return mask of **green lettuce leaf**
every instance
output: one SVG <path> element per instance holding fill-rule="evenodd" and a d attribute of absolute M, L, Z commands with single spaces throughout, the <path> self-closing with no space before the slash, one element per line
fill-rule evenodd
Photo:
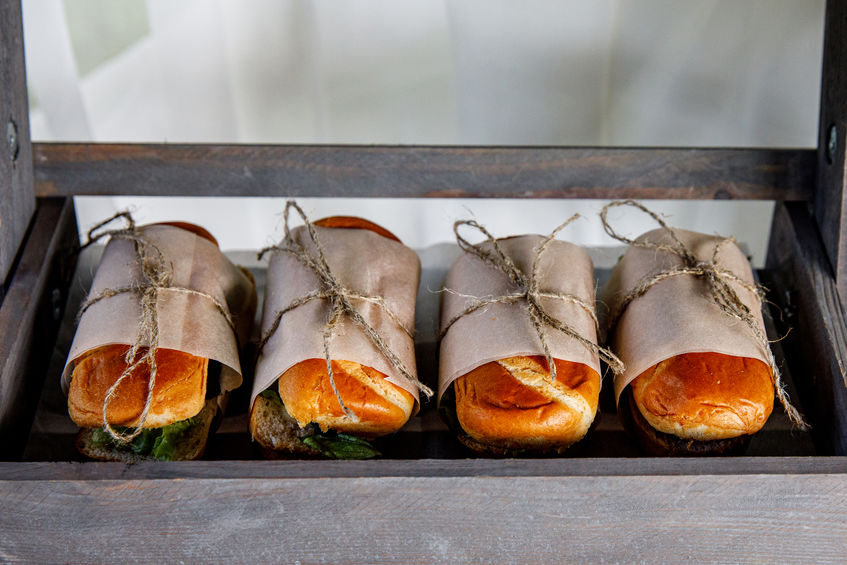
<path fill-rule="evenodd" d="M 92 443 L 100 448 L 133 453 L 140 456 L 151 456 L 158 460 L 171 460 L 182 436 L 201 421 L 199 418 L 190 418 L 159 428 L 146 428 L 130 442 L 119 442 L 112 437 L 105 428 L 97 428 L 92 434 Z M 130 433 L 131 428 L 115 426 L 115 431 L 119 433 Z"/>
<path fill-rule="evenodd" d="M 324 456 L 335 459 L 368 459 L 381 456 L 381 453 L 372 446 L 367 440 L 346 434 L 317 433 L 317 434 L 303 438 L 302 441 L 310 447 L 322 453 Z"/>

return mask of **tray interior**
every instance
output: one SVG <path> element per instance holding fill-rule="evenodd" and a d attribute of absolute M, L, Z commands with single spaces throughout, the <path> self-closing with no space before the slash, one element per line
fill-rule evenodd
<path fill-rule="evenodd" d="M 59 386 L 59 379 L 74 333 L 76 313 L 88 290 L 103 248 L 93 246 L 80 255 L 68 294 L 68 301 L 28 441 L 23 456 L 24 461 L 83 461 L 74 446 L 74 439 L 78 429 L 68 417 L 66 399 Z M 449 266 L 458 252 L 454 245 L 440 244 L 419 251 L 423 267 L 416 314 L 416 349 L 419 378 L 436 389 L 437 371 L 436 331 L 438 315 L 439 289 Z M 397 433 L 375 442 L 387 459 L 461 459 L 473 457 L 450 433 L 437 414 L 435 401 L 423 399 L 421 412 Z M 252 381 L 251 368 L 245 367 L 245 384 L 232 395 L 227 412 L 204 457 L 208 460 L 249 460 L 262 458 L 248 433 L 248 406 Z M 600 409 L 595 426 L 586 439 L 568 453 L 567 457 L 638 457 L 642 456 L 619 423 L 611 390 L 611 378 L 606 376 L 601 394 Z M 753 437 L 747 452 L 748 456 L 792 456 L 825 455 L 816 450 L 810 433 L 800 431 L 793 427 L 779 404 L 775 402 L 774 411 L 764 429 Z M 235 262 L 249 268 L 255 277 L 260 300 L 264 292 L 266 263 L 256 261 L 255 252 L 235 251 L 226 253 Z M 609 275 L 609 268 L 621 252 L 621 248 L 589 249 L 596 266 L 595 276 L 600 286 Z M 778 304 L 771 303 L 766 306 L 765 317 L 771 339 L 783 336 L 788 326 Z M 797 390 L 783 352 L 783 342 L 777 341 L 773 346 L 791 397 L 798 400 Z M 775 274 L 759 270 L 758 275 L 766 279 Z M 258 333 L 258 318 L 254 328 L 254 338 Z M 796 338 L 789 333 L 787 340 Z"/>

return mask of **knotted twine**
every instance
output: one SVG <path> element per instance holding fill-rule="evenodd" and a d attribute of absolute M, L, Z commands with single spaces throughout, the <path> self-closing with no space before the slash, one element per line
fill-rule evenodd
<path fill-rule="evenodd" d="M 105 289 L 96 296 L 89 296 L 82 305 L 77 316 L 77 322 L 89 308 L 98 302 L 125 293 L 138 294 L 141 313 L 138 325 L 138 336 L 125 355 L 125 362 L 127 366 L 119 377 L 107 390 L 102 409 L 104 427 L 112 438 L 121 443 L 128 443 L 142 433 L 143 426 L 152 404 L 157 372 L 156 353 L 159 347 L 159 331 L 157 305 L 158 297 L 161 292 L 168 292 L 199 296 L 212 302 L 223 317 L 238 340 L 237 332 L 228 308 L 212 295 L 194 289 L 171 285 L 173 265 L 167 261 L 158 246 L 140 235 L 129 212 L 123 210 L 88 230 L 86 242 L 79 248 L 79 252 L 104 238 L 129 240 L 133 242 L 136 259 L 141 275 L 141 280 L 126 287 Z M 113 428 L 107 418 L 108 406 L 116 396 L 119 385 L 131 376 L 134 370 L 146 363 L 149 367 L 149 380 L 144 406 L 137 423 L 129 433 L 120 433 Z M 120 218 L 126 220 L 127 228 L 97 231 Z M 144 347 L 146 351 L 139 354 Z"/>
<path fill-rule="evenodd" d="M 751 292 L 760 302 L 764 299 L 765 289 L 759 285 L 749 283 L 718 264 L 718 256 L 724 245 L 735 242 L 733 237 L 722 238 L 715 246 L 710 260 L 700 261 L 658 215 L 635 200 L 613 201 L 602 208 L 600 216 L 604 229 L 609 236 L 630 246 L 665 252 L 680 257 L 683 266 L 670 268 L 645 277 L 622 297 L 616 308 L 611 312 L 605 329 L 607 334 L 617 323 L 629 304 L 661 281 L 678 276 L 692 276 L 702 279 L 707 283 L 712 300 L 724 314 L 740 321 L 749 329 L 766 358 L 766 362 L 771 371 L 772 381 L 778 398 L 791 421 L 802 430 L 808 430 L 809 426 L 790 401 L 766 335 L 760 328 L 752 311 L 741 299 L 730 283 L 734 283 Z M 629 239 L 615 232 L 607 220 L 608 210 L 619 206 L 630 206 L 639 209 L 655 220 L 672 240 L 672 244 L 662 244 Z"/>
<path fill-rule="evenodd" d="M 432 396 L 433 391 L 418 380 L 405 365 L 399 357 L 387 344 L 385 340 L 367 321 L 360 311 L 354 306 L 353 302 L 368 302 L 376 305 L 410 338 L 414 338 L 414 330 L 405 326 L 381 296 L 371 296 L 347 288 L 332 271 L 327 262 L 324 250 L 314 226 L 296 202 L 289 199 L 284 210 L 284 238 L 281 244 L 262 249 L 257 256 L 261 260 L 267 252 L 278 252 L 290 254 L 315 274 L 320 284 L 318 289 L 294 300 L 276 313 L 272 324 L 262 336 L 258 345 L 259 354 L 278 329 L 285 314 L 314 300 L 326 300 L 329 304 L 329 316 L 322 330 L 323 348 L 330 385 L 343 412 L 355 422 L 359 421 L 358 417 L 344 402 L 337 387 L 331 362 L 330 343 L 337 327 L 345 316 L 358 326 L 376 348 L 400 374 L 428 397 Z M 292 208 L 299 215 L 310 240 L 316 251 L 312 254 L 292 235 L 288 217 Z"/>
<path fill-rule="evenodd" d="M 455 222 L 453 228 L 459 247 L 465 252 L 471 254 L 500 271 L 509 279 L 516 288 L 514 292 L 500 296 L 484 297 L 468 297 L 474 299 L 466 308 L 451 318 L 440 331 L 439 339 L 443 339 L 453 324 L 462 318 L 480 309 L 492 304 L 511 304 L 525 302 L 530 319 L 543 349 L 551 379 L 555 381 L 557 377 L 557 369 L 545 335 L 545 327 L 549 326 L 571 337 L 602 359 L 616 375 L 625 371 L 624 363 L 611 351 L 584 337 L 567 324 L 551 315 L 541 303 L 542 298 L 554 299 L 578 305 L 593 319 L 596 329 L 599 325 L 595 312 L 594 305 L 573 294 L 545 291 L 539 289 L 539 269 L 542 256 L 554 240 L 558 233 L 580 216 L 576 214 L 552 231 L 535 250 L 530 275 L 525 274 L 503 250 L 498 241 L 486 228 L 474 220 L 462 220 Z M 476 245 L 472 244 L 459 233 L 462 226 L 474 228 L 485 236 L 486 240 Z M 482 247 L 485 242 L 491 243 L 491 251 Z M 443 292 L 456 292 L 444 288 Z"/>

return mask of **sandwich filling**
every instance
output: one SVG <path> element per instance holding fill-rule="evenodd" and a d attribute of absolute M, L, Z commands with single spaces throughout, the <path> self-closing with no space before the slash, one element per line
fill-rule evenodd
<path fill-rule="evenodd" d="M 250 424 L 253 437 L 262 445 L 277 450 L 285 450 L 306 455 L 321 456 L 333 459 L 368 459 L 381 456 L 380 452 L 367 440 L 350 434 L 340 433 L 331 430 L 323 431 L 316 423 L 310 423 L 302 427 L 289 414 L 278 392 L 269 389 L 262 392 L 256 399 Z"/>

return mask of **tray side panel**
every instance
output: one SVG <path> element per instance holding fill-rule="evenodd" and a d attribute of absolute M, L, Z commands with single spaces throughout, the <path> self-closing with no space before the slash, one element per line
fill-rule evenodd
<path fill-rule="evenodd" d="M 847 548 L 847 482 L 842 475 L 784 476 L 743 476 L 653 477 L 503 478 L 494 477 L 204 480 L 0 482 L 0 559 L 11 561 L 132 562 L 187 562 L 228 563 L 280 561 L 317 563 L 520 562 L 660 562 L 694 560 L 701 562 L 842 562 Z"/>
<path fill-rule="evenodd" d="M 68 253 L 77 241 L 75 215 L 71 198 L 41 200 L 29 237 L 26 241 L 18 264 L 9 286 L 6 298 L 0 306 L 0 437 L 4 438 L 0 445 L 0 460 L 18 459 L 22 453 L 33 418 L 62 314 L 74 257 Z"/>
<path fill-rule="evenodd" d="M 784 304 L 784 327 L 792 329 L 781 343 L 789 361 L 795 360 L 791 366 L 794 383 L 804 401 L 802 408 L 812 425 L 812 431 L 819 453 L 847 455 L 847 324 L 832 271 L 814 221 L 804 205 L 797 203 L 776 206 L 768 255 L 768 270 L 778 276 L 767 283 Z"/>
<path fill-rule="evenodd" d="M 847 305 L 847 220 L 845 216 L 847 209 L 845 185 L 847 178 L 845 171 L 847 164 L 847 0 L 827 0 L 826 8 L 823 54 L 817 166 L 817 187 L 814 201 L 816 216 L 829 258 L 834 268 L 842 302 Z"/>
<path fill-rule="evenodd" d="M 0 161 L 0 303 L 3 299 L 3 283 L 7 278 L 35 209 L 32 158 L 28 117 L 28 107 L 22 31 L 21 4 L 18 0 L 0 2 L 0 86 Z"/>

